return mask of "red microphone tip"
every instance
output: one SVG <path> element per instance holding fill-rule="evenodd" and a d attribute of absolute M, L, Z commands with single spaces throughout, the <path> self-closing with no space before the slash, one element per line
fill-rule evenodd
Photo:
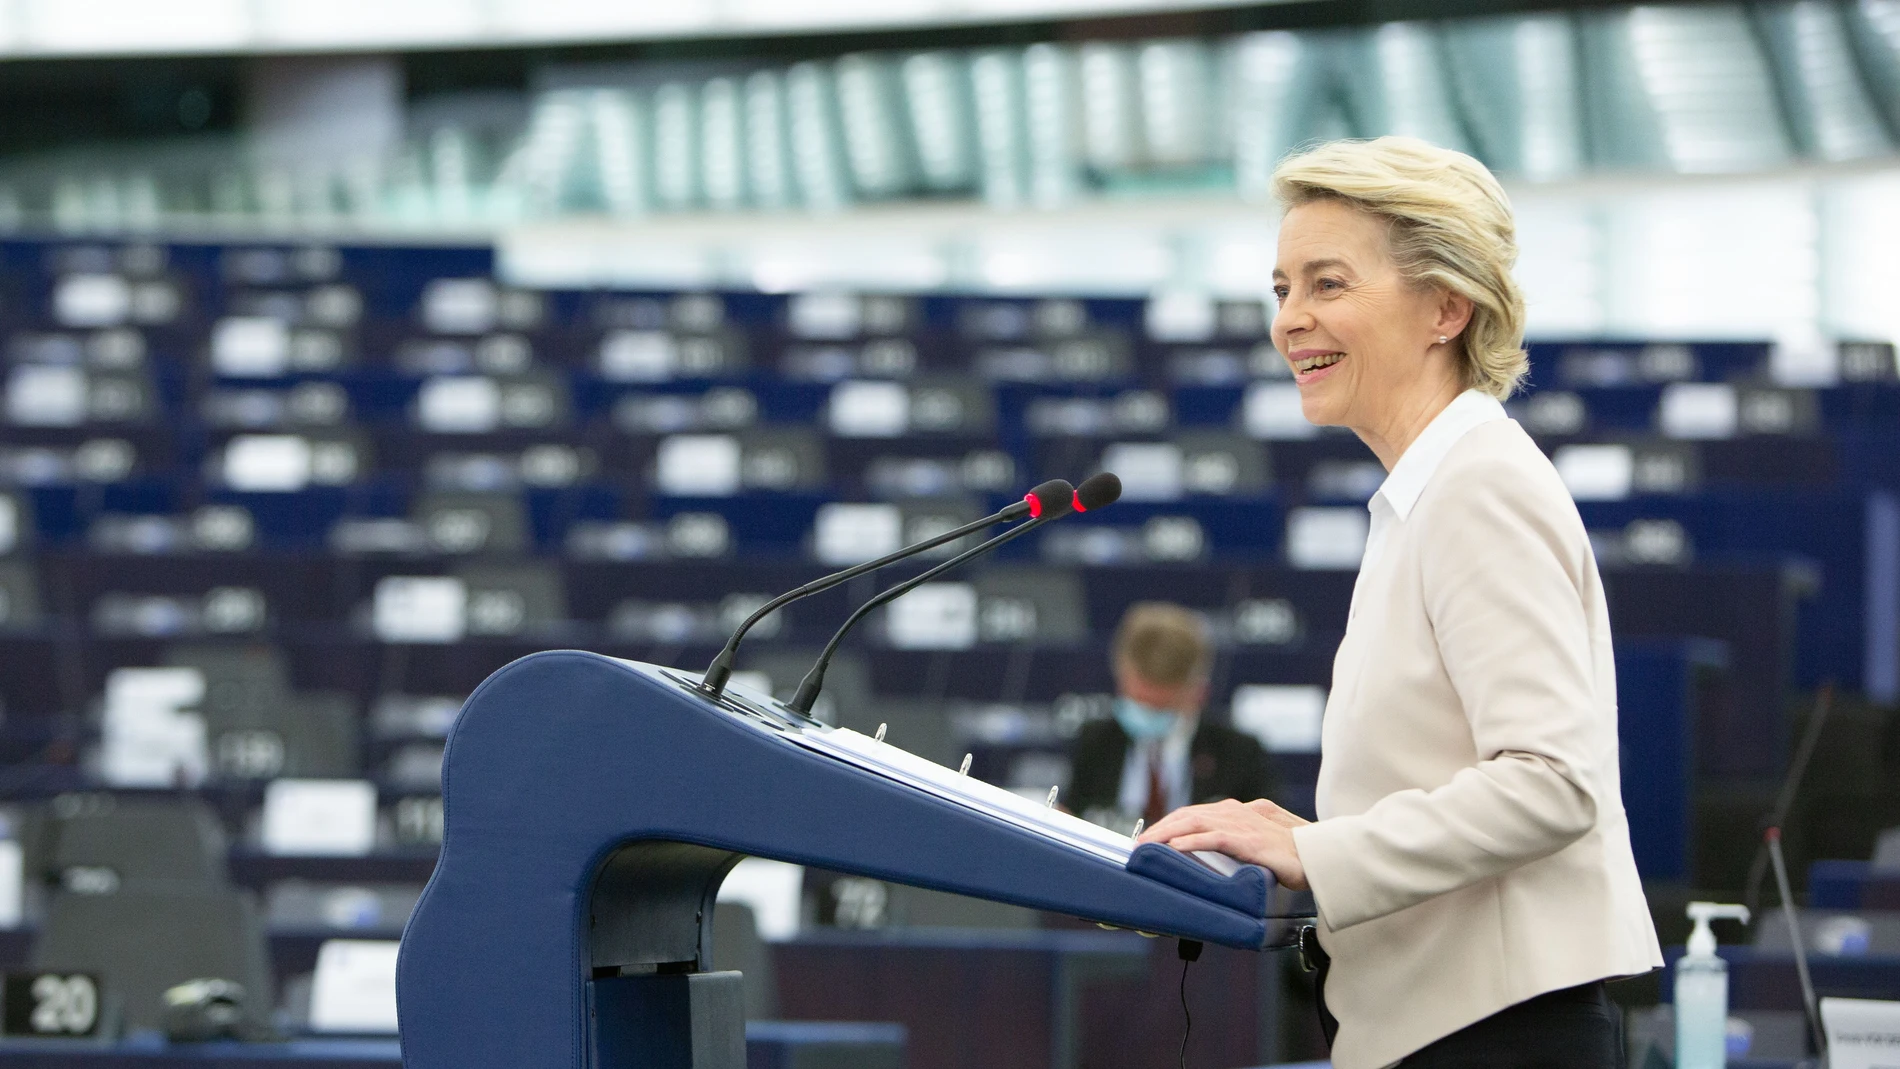
<path fill-rule="evenodd" d="M 1072 506 L 1073 510 L 1079 513 L 1088 511 L 1081 498 L 1079 490 L 1073 493 Z"/>
<path fill-rule="evenodd" d="M 1025 495 L 1023 500 L 1029 504 L 1030 508 L 1030 514 L 1032 518 L 1039 518 L 1043 510 L 1043 505 L 1041 499 L 1033 492 Z"/>

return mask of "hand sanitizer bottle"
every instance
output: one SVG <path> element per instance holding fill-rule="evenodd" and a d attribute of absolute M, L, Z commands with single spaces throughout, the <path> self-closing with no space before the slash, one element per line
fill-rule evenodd
<path fill-rule="evenodd" d="M 1750 914 L 1744 906 L 1691 901 L 1686 911 L 1695 924 L 1684 955 L 1675 965 L 1674 1008 L 1676 1027 L 1676 1069 L 1724 1069 L 1727 1063 L 1726 1039 L 1728 1011 L 1727 963 L 1717 955 L 1717 944 L 1709 922 L 1722 917 L 1747 922 Z"/>

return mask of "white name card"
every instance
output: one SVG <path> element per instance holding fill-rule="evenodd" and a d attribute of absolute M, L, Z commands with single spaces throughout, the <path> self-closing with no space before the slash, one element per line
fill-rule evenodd
<path fill-rule="evenodd" d="M 1292 510 L 1287 519 L 1285 551 L 1289 562 L 1296 568 L 1345 570 L 1358 568 L 1363 557 L 1369 534 L 1369 514 L 1364 508 L 1303 507 Z"/>
<path fill-rule="evenodd" d="M 1831 1069 L 1900 1069 L 1900 1002 L 1843 998 L 1822 998 L 1820 1002 L 1820 1010 L 1829 1045 L 1828 1062 Z"/>
<path fill-rule="evenodd" d="M 55 317 L 62 325 L 73 327 L 94 327 L 113 326 L 122 322 L 131 314 L 133 301 L 132 287 L 122 276 L 103 274 L 74 274 L 62 278 L 56 285 L 53 295 L 53 309 Z"/>
<path fill-rule="evenodd" d="M 1739 417 L 1738 397 L 1732 385 L 1724 383 L 1675 383 L 1665 387 L 1661 399 L 1658 418 L 1663 434 L 1680 439 L 1723 439 L 1735 436 Z"/>
<path fill-rule="evenodd" d="M 1273 440 L 1307 439 L 1317 436 L 1319 429 L 1305 418 L 1297 384 L 1288 382 L 1256 382 L 1248 388 L 1243 404 L 1242 421 L 1246 431 L 1251 437 Z"/>
<path fill-rule="evenodd" d="M 283 375 L 289 370 L 291 341 L 288 325 L 276 318 L 261 316 L 234 316 L 220 320 L 212 333 L 211 352 L 213 367 L 220 375 L 234 377 L 269 378 Z"/>
<path fill-rule="evenodd" d="M 852 381 L 842 383 L 834 388 L 829 400 L 828 419 L 832 432 L 841 437 L 893 437 L 903 435 L 910 426 L 910 399 L 908 389 L 901 383 L 881 381 Z"/>
<path fill-rule="evenodd" d="M 23 919 L 24 878 L 23 848 L 19 841 L 11 839 L 0 840 L 0 928 L 12 929 L 20 926 Z"/>
<path fill-rule="evenodd" d="M 741 488 L 741 446 L 731 435 L 671 435 L 660 442 L 656 460 L 656 480 L 663 493 L 687 496 L 725 496 L 736 494 Z"/>
<path fill-rule="evenodd" d="M 396 970 L 399 943 L 395 941 L 363 940 L 330 940 L 321 945 L 313 980 L 309 1025 L 313 1031 L 336 1033 L 369 1033 L 392 1034 L 397 1031 Z"/>
<path fill-rule="evenodd" d="M 84 422 L 87 410 L 88 388 L 84 372 L 76 367 L 52 365 L 23 365 L 13 369 L 8 376 L 6 394 L 6 415 L 9 422 L 23 426 L 76 426 Z"/>
<path fill-rule="evenodd" d="M 622 330 L 611 333 L 603 340 L 599 355 L 599 364 L 602 376 L 612 381 L 629 382 L 662 382 L 673 378 L 678 362 L 677 346 L 671 334 L 661 331 Z"/>
<path fill-rule="evenodd" d="M 377 637 L 385 642 L 442 643 L 460 641 L 466 629 L 467 590 L 463 580 L 453 577 L 417 576 L 390 576 L 377 581 L 372 607 L 372 628 Z"/>
<path fill-rule="evenodd" d="M 125 787 L 168 787 L 195 786 L 204 780 L 208 767 L 205 721 L 191 710 L 202 702 L 206 684 L 200 671 L 188 668 L 126 668 L 112 671 L 106 682 L 99 774 L 109 785 Z"/>
<path fill-rule="evenodd" d="M 821 506 L 815 518 L 814 535 L 814 553 L 821 563 L 837 566 L 852 565 L 891 553 L 900 547 L 902 535 L 902 515 L 896 506 L 886 504 L 834 503 Z"/>
<path fill-rule="evenodd" d="M 501 414 L 501 393 L 499 385 L 493 380 L 482 376 L 438 376 L 425 381 L 417 396 L 416 415 L 419 425 L 426 430 L 442 433 L 484 433 L 492 431 L 499 425 Z"/>
<path fill-rule="evenodd" d="M 1133 501 L 1172 501 L 1180 498 L 1184 490 L 1183 454 L 1179 446 L 1169 443 L 1112 443 L 1105 448 L 1101 464 L 1102 470 L 1115 472 L 1122 478 L 1123 499 Z"/>
<path fill-rule="evenodd" d="M 310 444 L 306 439 L 293 435 L 238 435 L 231 440 L 224 453 L 223 480 L 233 490 L 256 492 L 294 492 L 304 489 L 311 480 L 313 455 Z"/>
<path fill-rule="evenodd" d="M 975 645 L 978 637 L 978 598 L 974 587 L 966 583 L 934 582 L 922 584 L 891 603 L 887 610 L 887 635 L 891 645 L 899 649 L 923 650 L 967 649 Z"/>
<path fill-rule="evenodd" d="M 1246 684 L 1236 688 L 1232 700 L 1231 717 L 1234 728 L 1255 736 L 1269 752 L 1316 753 L 1320 750 L 1322 724 L 1327 695 L 1326 689 L 1318 686 Z"/>
<path fill-rule="evenodd" d="M 481 278 L 436 279 L 427 285 L 422 296 L 422 317 L 429 330 L 443 334 L 480 334 L 492 329 L 499 315 L 499 295 L 492 282 Z"/>
<path fill-rule="evenodd" d="M 377 795 L 375 786 L 367 781 L 278 779 L 266 787 L 262 825 L 262 843 L 267 854 L 307 856 L 361 856 L 372 852 L 375 840 Z"/>
<path fill-rule="evenodd" d="M 1635 467 L 1633 455 L 1628 446 L 1616 444 L 1578 444 L 1559 447 L 1552 462 L 1573 498 L 1578 501 L 1600 501 L 1621 500 L 1630 496 L 1634 479 Z"/>

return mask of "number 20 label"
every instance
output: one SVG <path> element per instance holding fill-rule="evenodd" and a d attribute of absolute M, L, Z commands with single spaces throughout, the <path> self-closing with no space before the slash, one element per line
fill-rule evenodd
<path fill-rule="evenodd" d="M 45 1034 L 85 1035 L 91 1032 L 97 1023 L 98 1009 L 98 993 L 94 981 L 86 975 L 61 976 L 54 973 L 36 977 L 31 986 L 33 1005 L 30 1016 L 30 1024 L 35 1032 Z"/>

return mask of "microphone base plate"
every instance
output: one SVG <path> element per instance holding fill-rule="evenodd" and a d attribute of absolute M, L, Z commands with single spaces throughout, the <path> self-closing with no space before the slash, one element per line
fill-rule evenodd
<path fill-rule="evenodd" d="M 668 669 L 661 669 L 659 674 L 674 685 L 704 701 L 710 702 L 729 712 L 783 731 L 800 731 L 824 726 L 820 721 L 796 711 L 775 700 L 767 702 L 756 702 L 734 693 L 729 685 L 717 697 L 710 693 L 701 682 L 688 675 Z"/>

